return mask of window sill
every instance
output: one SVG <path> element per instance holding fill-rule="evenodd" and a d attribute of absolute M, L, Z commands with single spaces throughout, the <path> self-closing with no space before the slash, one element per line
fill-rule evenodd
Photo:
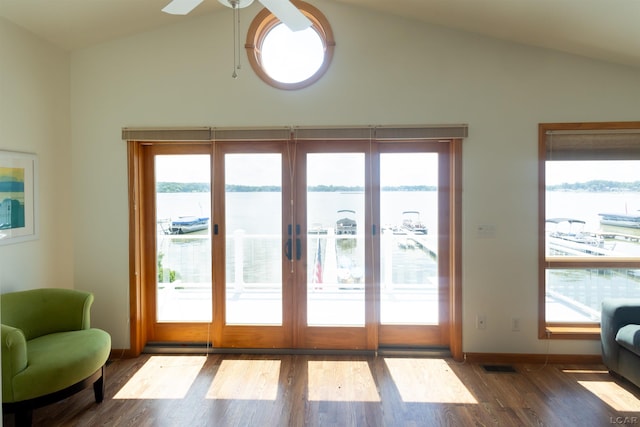
<path fill-rule="evenodd" d="M 600 340 L 600 327 L 597 323 L 593 325 L 547 325 L 544 330 L 541 339 L 566 339 L 589 340 Z"/>

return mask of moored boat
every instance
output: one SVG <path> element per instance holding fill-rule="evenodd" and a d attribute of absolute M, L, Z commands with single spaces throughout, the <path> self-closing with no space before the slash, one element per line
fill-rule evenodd
<path fill-rule="evenodd" d="M 631 228 L 636 228 L 640 229 L 640 211 L 636 214 L 609 213 L 601 213 L 597 214 L 601 217 L 600 223 L 603 225 L 608 225 L 620 227 Z"/>
<path fill-rule="evenodd" d="M 404 211 L 403 216 L 402 227 L 411 232 L 415 234 L 427 234 L 428 232 L 427 227 L 421 222 L 420 217 L 420 213 L 417 211 Z"/>
<path fill-rule="evenodd" d="M 545 223 L 553 225 L 547 229 L 549 242 L 559 246 L 570 248 L 573 251 L 588 253 L 596 253 L 599 255 L 601 254 L 597 251 L 604 248 L 604 239 L 599 235 L 583 230 L 586 222 L 582 220 L 569 218 L 548 218 Z"/>
<path fill-rule="evenodd" d="M 349 234 L 353 235 L 357 234 L 357 224 L 355 218 L 355 210 L 340 210 L 336 213 L 341 216 L 336 222 L 336 229 L 335 231 L 337 235 Z"/>
<path fill-rule="evenodd" d="M 168 234 L 185 234 L 208 229 L 209 225 L 209 217 L 186 216 L 182 216 L 174 220 L 172 220 L 168 229 Z"/>

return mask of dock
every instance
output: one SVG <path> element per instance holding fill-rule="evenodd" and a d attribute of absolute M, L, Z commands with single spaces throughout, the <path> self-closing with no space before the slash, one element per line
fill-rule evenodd
<path fill-rule="evenodd" d="M 631 242 L 640 242 L 640 235 L 634 235 L 615 232 L 601 231 L 594 234 L 605 239 L 612 239 L 623 240 Z"/>
<path fill-rule="evenodd" d="M 406 239 L 414 242 L 416 248 L 423 250 L 428 255 L 432 257 L 437 257 L 437 243 L 434 238 L 430 238 L 426 235 L 410 234 L 406 234 Z"/>

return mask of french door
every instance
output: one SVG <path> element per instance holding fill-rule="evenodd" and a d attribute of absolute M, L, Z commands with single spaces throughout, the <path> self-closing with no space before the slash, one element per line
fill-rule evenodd
<path fill-rule="evenodd" d="M 211 144 L 147 144 L 140 147 L 141 159 L 139 171 L 142 184 L 139 190 L 140 202 L 136 204 L 141 214 L 139 244 L 141 280 L 140 291 L 143 299 L 140 310 L 143 314 L 144 332 L 144 342 L 165 342 L 169 341 L 190 342 L 211 342 L 212 330 L 213 266 L 211 223 L 211 177 L 213 154 Z"/>
<path fill-rule="evenodd" d="M 361 141 L 259 142 L 181 143 L 149 143 L 140 148 L 142 231 L 139 237 L 143 278 L 145 342 L 195 342 L 230 348 L 378 349 L 383 346 L 445 346 L 449 345 L 451 190 L 448 145 L 436 142 L 374 143 Z"/>
<path fill-rule="evenodd" d="M 429 346 L 448 347 L 450 343 L 451 294 L 452 288 L 451 255 L 453 244 L 451 239 L 453 195 L 452 189 L 449 146 L 438 142 L 380 144 L 378 148 L 379 157 L 378 166 L 379 187 L 377 205 L 378 222 L 383 230 L 377 236 L 375 247 L 380 252 L 376 266 L 379 293 L 378 346 Z"/>
<path fill-rule="evenodd" d="M 225 347 L 256 348 L 290 348 L 292 344 L 293 310 L 294 303 L 293 266 L 292 214 L 290 180 L 287 168 L 286 143 L 222 143 L 216 145 L 214 168 L 215 193 L 214 202 L 214 256 L 216 260 L 214 291 L 214 345 Z"/>
<path fill-rule="evenodd" d="M 297 149 L 296 158 L 295 204 L 296 208 L 295 223 L 301 261 L 296 270 L 296 292 L 295 343 L 298 348 L 376 349 L 375 328 L 375 297 L 372 236 L 370 232 L 373 218 L 369 209 L 372 205 L 371 155 L 368 143 L 315 142 L 300 145 Z"/>

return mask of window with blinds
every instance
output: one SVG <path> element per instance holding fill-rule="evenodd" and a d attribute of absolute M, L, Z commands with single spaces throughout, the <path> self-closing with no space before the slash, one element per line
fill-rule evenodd
<path fill-rule="evenodd" d="M 603 300 L 609 297 L 640 297 L 640 122 L 612 123 L 572 123 L 539 125 L 540 179 L 539 189 L 540 329 L 540 337 L 599 337 L 600 308 Z"/>

